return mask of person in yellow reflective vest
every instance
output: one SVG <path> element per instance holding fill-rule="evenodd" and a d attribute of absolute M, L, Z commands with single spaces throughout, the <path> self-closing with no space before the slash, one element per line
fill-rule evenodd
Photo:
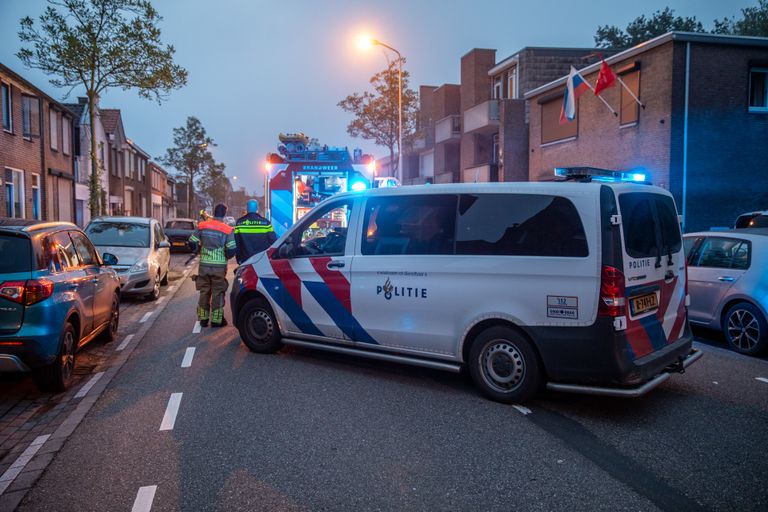
<path fill-rule="evenodd" d="M 198 319 L 203 327 L 207 327 L 210 319 L 211 327 L 221 327 L 228 324 L 224 317 L 225 295 L 228 285 L 226 278 L 227 266 L 227 260 L 233 257 L 236 252 L 236 243 L 232 228 L 223 222 L 228 208 L 223 204 L 217 204 L 214 210 L 214 219 L 200 222 L 197 228 L 190 237 L 189 244 L 193 251 L 200 250 L 200 257 L 198 273 L 196 280 L 196 288 L 200 293 L 197 311 Z"/>
<path fill-rule="evenodd" d="M 239 218 L 234 229 L 235 238 L 237 246 L 236 258 L 238 263 L 242 263 L 255 254 L 265 250 L 277 239 L 272 224 L 264 217 L 258 214 L 258 205 L 257 201 L 252 199 L 247 202 L 247 214 Z"/>

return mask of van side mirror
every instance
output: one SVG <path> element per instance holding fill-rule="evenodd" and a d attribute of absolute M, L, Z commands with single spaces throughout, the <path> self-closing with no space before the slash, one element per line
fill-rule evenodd
<path fill-rule="evenodd" d="M 165 241 L 162 241 L 157 244 L 157 248 L 160 249 L 166 248 L 170 248 L 171 246 L 169 242 L 164 240 Z"/>
<path fill-rule="evenodd" d="M 105 252 L 102 256 L 102 260 L 104 264 L 105 265 L 109 266 L 113 266 L 117 264 L 118 263 L 118 259 L 115 255 L 111 253 Z"/>
<path fill-rule="evenodd" d="M 288 240 L 278 248 L 278 256 L 281 258 L 290 258 L 294 256 L 295 250 L 295 246 L 291 240 Z"/>

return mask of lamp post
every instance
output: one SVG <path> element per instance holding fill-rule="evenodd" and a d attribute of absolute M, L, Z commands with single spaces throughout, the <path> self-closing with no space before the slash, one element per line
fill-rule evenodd
<path fill-rule="evenodd" d="M 403 150 L 402 146 L 403 138 L 403 130 L 402 119 L 403 115 L 402 106 L 402 55 L 398 50 L 391 46 L 376 39 L 363 36 L 360 40 L 359 45 L 363 48 L 376 45 L 381 46 L 395 53 L 398 58 L 398 165 L 396 177 L 402 185 L 402 176 Z"/>
<path fill-rule="evenodd" d="M 264 194 L 263 209 L 264 217 L 270 219 L 269 208 L 269 177 L 271 170 L 272 165 L 269 161 L 265 163 L 264 182 Z"/>

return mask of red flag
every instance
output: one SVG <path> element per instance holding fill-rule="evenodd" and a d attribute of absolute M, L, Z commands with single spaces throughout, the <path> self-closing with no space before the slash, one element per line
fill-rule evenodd
<path fill-rule="evenodd" d="M 603 90 L 615 85 L 616 81 L 616 76 L 611 69 L 603 59 L 602 63 L 594 90 L 594 93 L 597 97 Z"/>

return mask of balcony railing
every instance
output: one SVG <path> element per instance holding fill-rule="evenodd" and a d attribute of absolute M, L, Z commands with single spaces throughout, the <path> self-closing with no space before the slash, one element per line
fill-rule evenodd
<path fill-rule="evenodd" d="M 458 115 L 450 115 L 436 122 L 435 133 L 435 142 L 439 143 L 451 140 L 459 140 L 461 136 L 461 124 L 462 116 Z"/>
<path fill-rule="evenodd" d="M 497 129 L 499 125 L 499 100 L 493 99 L 477 105 L 469 109 L 464 112 L 464 132 L 468 133 L 479 130 L 491 132 Z"/>

